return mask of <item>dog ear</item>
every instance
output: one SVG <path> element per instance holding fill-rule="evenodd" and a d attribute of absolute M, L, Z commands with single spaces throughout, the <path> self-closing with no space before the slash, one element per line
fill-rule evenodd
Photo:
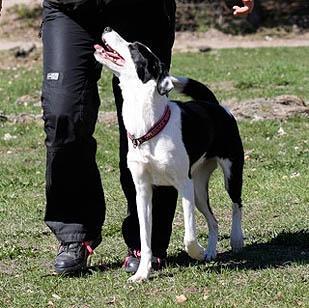
<path fill-rule="evenodd" d="M 171 76 L 165 71 L 159 76 L 157 84 L 157 87 L 158 93 L 163 96 L 163 95 L 167 95 L 174 87 L 173 83 L 172 82 Z"/>

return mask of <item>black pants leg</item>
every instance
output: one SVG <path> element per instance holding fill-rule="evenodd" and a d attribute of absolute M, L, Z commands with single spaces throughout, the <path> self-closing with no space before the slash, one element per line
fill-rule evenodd
<path fill-rule="evenodd" d="M 94 17 L 95 9 L 86 6 L 77 11 L 66 11 L 45 1 L 43 15 L 44 24 L 43 29 L 43 35 L 44 77 L 42 95 L 43 117 L 45 124 L 47 156 L 46 175 L 46 209 L 45 222 L 55 234 L 59 241 L 64 242 L 81 241 L 94 238 L 100 234 L 105 215 L 105 201 L 99 172 L 95 161 L 96 149 L 96 142 L 93 136 L 100 101 L 98 93 L 97 84 L 101 71 L 101 67 L 95 60 L 93 56 L 93 45 L 97 39 L 91 30 L 95 27 L 91 23 Z"/>
<path fill-rule="evenodd" d="M 165 0 L 167 1 L 152 1 L 144 4 L 140 4 L 138 8 L 124 7 L 115 14 L 111 13 L 110 16 L 118 16 L 118 18 L 109 21 L 108 25 L 118 32 L 128 41 L 139 41 L 149 46 L 166 65 L 169 69 L 171 60 L 171 52 L 174 40 L 175 5 L 174 1 Z M 126 158 L 128 150 L 128 141 L 121 114 L 123 100 L 118 85 L 118 78 L 113 78 L 113 86 L 120 130 L 120 178 L 122 187 L 128 203 L 128 211 L 127 216 L 124 220 L 122 228 L 123 236 L 128 247 L 132 249 L 140 249 L 140 244 L 139 225 L 136 204 L 136 193 L 131 174 L 127 166 Z M 153 198 L 153 216 L 152 245 L 153 255 L 165 258 L 172 230 L 172 223 L 174 216 L 177 200 L 177 191 L 171 187 L 154 187 Z"/>
<path fill-rule="evenodd" d="M 125 5 L 104 7 L 104 17 L 99 15 L 99 10 L 90 7 L 97 1 L 89 1 L 77 11 L 66 12 L 44 1 L 44 25 L 43 29 L 44 61 L 44 77 L 42 99 L 44 114 L 47 153 L 46 194 L 47 201 L 45 221 L 59 240 L 64 242 L 79 241 L 95 237 L 101 230 L 105 214 L 104 195 L 98 170 L 95 162 L 96 142 L 92 136 L 99 106 L 99 100 L 96 82 L 100 77 L 101 67 L 94 61 L 92 44 L 99 41 L 99 37 L 105 25 L 111 26 L 129 41 L 138 40 L 149 46 L 169 68 L 171 57 L 171 51 L 174 39 L 174 24 L 175 4 L 173 0 L 147 2 L 145 5 Z M 123 224 L 123 236 L 129 248 L 139 249 L 139 227 L 136 209 L 134 184 L 126 164 L 127 139 L 121 116 L 122 98 L 116 81 L 113 82 L 120 129 L 120 163 L 121 181 L 128 203 L 128 214 Z M 156 256 L 165 256 L 171 233 L 177 198 L 176 190 L 169 187 L 161 187 L 154 190 L 153 229 L 153 251 Z"/>

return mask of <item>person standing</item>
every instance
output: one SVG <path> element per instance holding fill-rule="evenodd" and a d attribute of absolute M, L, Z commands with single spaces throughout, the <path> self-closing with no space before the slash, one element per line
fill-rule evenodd
<path fill-rule="evenodd" d="M 174 41 L 175 5 L 174 0 L 125 0 L 44 0 L 43 5 L 43 25 L 42 29 L 43 49 L 43 84 L 42 95 L 43 117 L 45 125 L 47 154 L 46 175 L 46 207 L 45 222 L 55 235 L 61 244 L 55 261 L 55 270 L 59 273 L 69 273 L 85 268 L 87 258 L 101 241 L 101 230 L 105 216 L 105 205 L 103 189 L 95 158 L 96 154 L 96 142 L 93 137 L 100 101 L 98 93 L 97 83 L 101 75 L 101 66 L 94 58 L 94 45 L 101 41 L 101 36 L 105 27 L 111 27 L 128 41 L 139 41 L 150 47 L 166 65 L 170 66 L 172 46 Z M 124 268 L 130 272 L 136 271 L 140 246 L 138 221 L 135 198 L 135 188 L 126 161 L 128 147 L 127 136 L 121 115 L 122 103 L 121 91 L 118 85 L 118 79 L 113 77 L 113 87 L 120 131 L 120 181 L 127 200 L 128 212 L 122 227 L 123 237 L 129 249 Z M 170 187 L 155 187 L 154 192 L 153 250 L 156 262 L 162 264 L 161 260 L 165 258 L 172 228 L 172 222 L 177 200 L 177 191 Z"/>

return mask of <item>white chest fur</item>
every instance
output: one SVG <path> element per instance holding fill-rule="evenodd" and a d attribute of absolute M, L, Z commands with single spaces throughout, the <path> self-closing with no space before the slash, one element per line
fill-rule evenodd
<path fill-rule="evenodd" d="M 170 103 L 171 115 L 169 121 L 163 130 L 156 136 L 146 142 L 135 148 L 133 146 L 129 139 L 129 150 L 127 159 L 129 168 L 135 168 L 136 164 L 142 165 L 149 175 L 149 176 L 153 185 L 175 185 L 175 179 L 178 180 L 179 170 L 185 169 L 185 174 L 188 174 L 189 166 L 189 159 L 186 153 L 184 145 L 182 141 L 180 111 L 176 104 Z"/>

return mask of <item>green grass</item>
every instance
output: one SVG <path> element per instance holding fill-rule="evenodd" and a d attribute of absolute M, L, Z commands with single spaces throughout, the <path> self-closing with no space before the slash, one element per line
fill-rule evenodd
<path fill-rule="evenodd" d="M 216 50 L 209 53 L 197 55 L 193 53 L 187 54 L 184 56 L 180 54 L 174 58 L 172 72 L 176 75 L 191 76 L 209 85 L 216 90 L 217 96 L 222 100 L 233 99 L 242 100 L 254 97 L 270 97 L 283 94 L 293 94 L 308 99 L 309 93 L 307 85 L 309 84 L 309 78 L 305 64 L 309 59 L 309 48 L 256 48 L 254 49 L 234 49 Z"/>
<path fill-rule="evenodd" d="M 237 49 L 215 50 L 209 53 L 199 53 L 175 54 L 173 60 L 171 71 L 174 75 L 189 76 L 210 85 L 220 100 L 228 100 L 232 99 L 241 100 L 260 97 L 271 97 L 283 94 L 295 94 L 309 101 L 309 77 L 305 63 L 309 63 L 309 47 L 298 47 L 296 48 L 271 48 Z M 17 99 L 25 95 L 38 97 L 41 85 L 41 60 L 36 58 L 31 66 L 23 70 L 24 60 L 16 60 L 7 53 L 3 53 L 2 58 L 8 59 L 7 63 L 12 63 L 9 68 L 0 70 L 0 111 L 7 114 L 26 112 L 40 112 L 40 106 L 33 107 L 34 101 L 27 104 L 18 104 Z M 111 74 L 104 70 L 99 85 L 102 103 L 101 110 L 115 110 L 111 88 Z"/>
<path fill-rule="evenodd" d="M 309 307 L 309 220 L 308 216 L 309 192 L 308 118 L 300 116 L 283 121 L 271 120 L 257 122 L 241 121 L 239 125 L 246 153 L 243 196 L 244 202 L 244 228 L 246 239 L 246 246 L 240 254 L 232 255 L 229 246 L 230 218 L 231 210 L 220 172 L 216 171 L 210 185 L 212 206 L 219 221 L 220 233 L 218 248 L 218 260 L 209 264 L 200 263 L 190 260 L 182 250 L 183 224 L 182 210 L 179 205 L 174 221 L 173 232 L 169 250 L 168 267 L 143 284 L 131 285 L 126 283 L 128 276 L 120 267 L 126 250 L 121 233 L 121 224 L 126 212 L 125 199 L 120 188 L 118 166 L 118 134 L 116 126 L 97 125 L 95 134 L 98 141 L 98 163 L 104 184 L 107 204 L 107 217 L 103 229 L 103 242 L 96 250 L 89 273 L 81 277 L 66 278 L 53 275 L 53 263 L 58 243 L 43 223 L 44 211 L 44 171 L 45 161 L 44 136 L 41 123 L 17 124 L 8 122 L 0 123 L 0 303 L 0 307 L 172 307 L 177 306 L 176 297 L 183 294 L 187 297 L 184 307 Z M 191 76 L 215 85 L 219 81 L 232 81 L 234 85 L 251 81 L 254 88 L 235 87 L 218 91 L 218 95 L 223 99 L 235 98 L 244 99 L 287 93 L 309 97 L 308 77 L 304 74 L 309 49 L 226 50 L 204 55 L 192 54 L 175 54 L 172 71 L 178 74 Z M 14 79 L 12 70 L 0 70 L 0 109 L 7 113 L 38 112 L 40 107 L 13 105 L 17 98 L 39 90 L 40 68 L 19 71 L 19 77 Z M 206 223 L 201 215 L 197 214 L 199 238 L 204 245 L 207 241 Z M 274 86 L 278 80 L 277 71 L 284 72 L 289 83 L 282 88 Z M 232 70 L 234 61 L 244 60 L 239 70 Z M 110 76 L 106 76 L 101 85 L 107 90 Z M 109 88 L 105 97 L 112 102 L 112 95 Z M 9 140 L 3 140 L 6 133 L 14 137 Z M 252 64 L 244 55 L 247 51 L 250 55 Z M 278 133 L 280 126 L 285 132 L 285 136 Z M 111 109 L 111 105 L 103 105 L 101 109 Z M 272 63 L 267 63 L 268 55 L 272 58 Z"/>

